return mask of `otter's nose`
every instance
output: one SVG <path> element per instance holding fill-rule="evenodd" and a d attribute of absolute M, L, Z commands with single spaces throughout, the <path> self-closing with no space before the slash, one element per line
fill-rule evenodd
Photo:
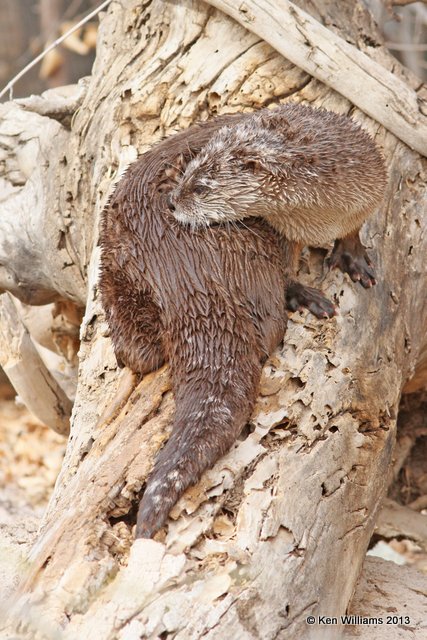
<path fill-rule="evenodd" d="M 172 196 L 170 193 L 167 197 L 167 205 L 170 211 L 173 212 L 175 211 L 175 206 L 173 201 Z"/>

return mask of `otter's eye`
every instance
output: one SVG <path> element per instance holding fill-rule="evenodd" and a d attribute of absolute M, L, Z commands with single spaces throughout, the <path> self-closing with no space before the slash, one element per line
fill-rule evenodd
<path fill-rule="evenodd" d="M 196 184 L 193 189 L 193 193 L 197 195 L 202 195 L 206 193 L 209 189 L 206 185 L 200 184 Z"/>

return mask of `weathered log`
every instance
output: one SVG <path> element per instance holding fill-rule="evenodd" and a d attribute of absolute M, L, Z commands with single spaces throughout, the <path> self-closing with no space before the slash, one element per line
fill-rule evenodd
<path fill-rule="evenodd" d="M 368 557 L 365 562 L 362 576 L 349 607 L 349 614 L 355 617 L 354 624 L 348 627 L 348 637 L 360 638 L 364 640 L 387 640 L 410 640 L 415 637 L 421 639 L 425 635 L 427 612 L 426 598 L 427 582 L 426 577 L 421 573 L 410 567 L 404 567 L 376 558 Z M 359 621 L 364 617 L 372 618 L 371 624 L 367 624 Z M 374 619 L 381 619 L 377 624 Z"/>
<path fill-rule="evenodd" d="M 396 418 L 402 386 L 417 374 L 417 363 L 426 343 L 427 307 L 425 296 L 426 200 L 424 160 L 347 101 L 280 56 L 270 46 L 220 12 L 192 0 L 129 0 L 113 4 L 101 22 L 97 58 L 82 104 L 72 119 L 71 132 L 47 117 L 27 113 L 13 104 L 4 107 L 0 134 L 10 131 L 8 159 L 17 163 L 17 140 L 26 141 L 31 131 L 36 149 L 45 148 L 37 136 L 56 135 L 48 151 L 49 166 L 33 167 L 12 184 L 8 207 L 24 190 L 23 212 L 34 208 L 37 194 L 44 194 L 35 225 L 31 258 L 37 259 L 32 283 L 50 298 L 58 295 L 87 304 L 81 334 L 79 383 L 70 440 L 61 473 L 15 604 L 11 624 L 30 638 L 41 628 L 45 637 L 98 638 L 282 638 L 335 637 L 340 628 L 307 628 L 307 615 L 342 615 L 350 601 L 387 483 L 395 436 Z M 257 108 L 289 97 L 351 114 L 374 135 L 386 158 L 390 177 L 383 207 L 362 232 L 379 277 L 376 289 L 365 291 L 338 272 L 322 274 L 323 251 L 307 252 L 299 276 L 308 284 L 318 283 L 339 306 L 339 316 L 326 324 L 305 313 L 292 314 L 284 343 L 264 369 L 259 399 L 249 432 L 175 507 L 166 536 L 157 541 L 139 540 L 131 547 L 136 499 L 158 448 L 167 435 L 173 404 L 165 369 L 144 379 L 111 422 L 95 425 L 116 389 L 116 365 L 97 296 L 97 223 L 115 174 L 162 136 L 212 114 Z M 353 24 L 339 4 L 327 10 L 337 29 L 375 39 L 375 33 L 362 5 L 358 3 Z M 14 273 L 11 292 L 29 291 L 18 286 L 27 272 L 21 260 L 6 267 Z M 381 61 L 390 71 L 397 63 L 382 50 Z M 9 238 L 20 247 L 21 237 L 14 226 Z"/>
<path fill-rule="evenodd" d="M 81 250 L 81 240 L 76 228 L 76 221 L 72 218 L 69 203 L 73 196 L 64 183 L 66 175 L 66 152 L 69 139 L 68 132 L 55 121 L 24 110 L 13 103 L 0 104 L 0 155 L 2 163 L 2 172 L 0 176 L 0 187 L 2 195 L 0 237 L 0 292 L 7 290 L 25 303 L 38 305 L 52 302 L 61 296 L 85 305 L 86 296 L 84 275 L 78 267 L 81 261 L 77 259 L 76 252 Z"/>
<path fill-rule="evenodd" d="M 69 421 L 72 407 L 72 403 L 43 361 L 31 339 L 30 335 L 24 325 L 11 296 L 7 294 L 3 298 L 0 310 L 0 364 L 17 392 L 27 407 L 31 411 L 47 425 L 59 433 L 65 435 L 69 434 Z"/>

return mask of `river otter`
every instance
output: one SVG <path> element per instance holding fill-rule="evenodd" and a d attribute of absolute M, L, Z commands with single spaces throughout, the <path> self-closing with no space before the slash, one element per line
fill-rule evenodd
<path fill-rule="evenodd" d="M 139 507 L 136 537 L 151 537 L 164 523 L 171 508 L 188 487 L 197 481 L 233 443 L 250 416 L 256 396 L 263 363 L 283 337 L 286 325 L 285 302 L 291 310 L 303 304 L 318 316 L 332 316 L 335 308 L 320 292 L 289 280 L 289 272 L 294 271 L 300 243 L 289 241 L 261 220 L 192 229 L 181 226 L 170 213 L 171 192 L 178 193 L 177 180 L 198 154 L 199 161 L 216 131 L 240 126 L 248 115 L 223 116 L 193 127 L 162 142 L 132 165 L 120 181 L 103 216 L 100 239 L 101 261 L 100 290 L 118 362 L 141 374 L 157 369 L 165 360 L 169 361 L 176 405 L 172 435 L 157 457 Z M 352 254 L 336 250 L 336 256 L 354 266 Z"/>
<path fill-rule="evenodd" d="M 367 288 L 376 282 L 370 265 L 359 240 L 358 231 L 365 220 L 381 203 L 386 183 L 386 174 L 383 160 L 371 137 L 349 118 L 335 113 L 298 104 L 284 104 L 272 110 L 266 109 L 246 115 L 237 122 L 224 126 L 216 132 L 187 167 L 169 198 L 169 207 L 178 221 L 188 224 L 193 229 L 213 223 L 241 220 L 252 216 L 263 217 L 270 225 L 295 244 L 295 264 L 302 245 L 320 246 L 341 238 L 335 245 L 331 260 L 331 266 L 339 266 Z"/>
<path fill-rule="evenodd" d="M 156 458 L 139 507 L 136 537 L 151 537 L 164 523 L 171 508 L 188 487 L 196 482 L 231 446 L 251 415 L 257 393 L 262 367 L 267 357 L 283 338 L 286 326 L 285 293 L 290 245 L 263 221 L 252 219 L 246 225 L 226 226 L 192 231 L 178 224 L 168 209 L 167 198 L 176 178 L 189 160 L 198 152 L 220 126 L 237 120 L 230 115 L 196 126 L 161 142 L 131 166 L 119 183 L 103 215 L 100 242 L 102 251 L 100 289 L 116 355 L 119 362 L 142 374 L 159 367 L 166 359 L 169 363 L 176 405 L 176 412 L 171 436 Z"/>

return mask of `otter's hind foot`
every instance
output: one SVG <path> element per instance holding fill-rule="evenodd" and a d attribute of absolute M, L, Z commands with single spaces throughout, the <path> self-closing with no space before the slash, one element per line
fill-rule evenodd
<path fill-rule="evenodd" d="M 305 307 L 314 315 L 318 318 L 331 318 L 337 314 L 336 308 L 331 301 L 327 298 L 317 289 L 305 286 L 298 282 L 292 280 L 289 283 L 286 294 L 286 300 L 287 310 L 294 311 Z"/>
<path fill-rule="evenodd" d="M 362 245 L 358 234 L 341 239 L 336 240 L 331 255 L 327 261 L 330 268 L 338 268 L 343 272 L 348 274 L 353 282 L 359 282 L 365 288 L 369 288 L 376 284 L 375 274 L 373 268 L 372 263 L 366 253 L 364 246 Z"/>

